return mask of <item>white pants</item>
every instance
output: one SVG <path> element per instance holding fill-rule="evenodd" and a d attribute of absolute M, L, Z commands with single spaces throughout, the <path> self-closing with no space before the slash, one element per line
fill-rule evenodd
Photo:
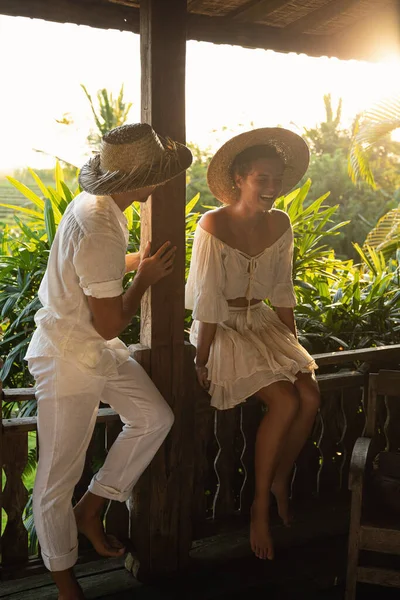
<path fill-rule="evenodd" d="M 99 376 L 80 369 L 78 365 L 56 358 L 44 357 L 29 360 L 29 368 L 36 381 L 38 406 L 38 430 L 40 454 L 33 495 L 34 520 L 44 562 L 47 568 L 52 571 L 64 570 L 73 566 L 78 557 L 77 529 L 71 502 L 74 489 L 82 474 L 86 453 L 93 431 L 100 401 L 109 404 L 121 417 L 124 427 L 108 453 L 105 463 L 90 483 L 89 490 L 94 494 L 112 500 L 124 501 L 128 499 L 133 487 L 158 450 L 173 424 L 173 413 L 147 374 L 137 362 L 131 359 L 119 366 L 117 373 L 110 376 Z"/>

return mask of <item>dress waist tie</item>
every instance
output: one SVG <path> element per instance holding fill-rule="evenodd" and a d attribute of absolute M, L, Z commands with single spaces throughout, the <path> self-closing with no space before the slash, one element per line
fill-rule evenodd
<path fill-rule="evenodd" d="M 255 270 L 256 266 L 256 259 L 251 258 L 249 264 L 248 270 L 249 276 L 249 281 L 246 292 L 245 296 L 248 302 L 246 318 L 247 324 L 250 328 L 252 321 L 251 307 L 252 291 L 252 284 Z"/>

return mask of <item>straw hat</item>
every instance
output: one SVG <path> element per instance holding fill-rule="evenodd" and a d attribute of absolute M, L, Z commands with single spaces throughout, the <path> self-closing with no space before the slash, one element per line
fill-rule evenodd
<path fill-rule="evenodd" d="M 79 183 L 83 190 L 95 195 L 106 195 L 137 190 L 144 187 L 160 185 L 182 173 L 191 165 L 192 155 L 189 149 L 184 145 L 157 135 L 149 124 L 128 124 L 116 128 L 105 134 L 102 139 L 100 151 L 82 167 L 79 177 Z"/>
<path fill-rule="evenodd" d="M 216 152 L 209 165 L 207 175 L 208 186 L 215 197 L 222 202 L 227 203 L 232 202 L 236 197 L 235 184 L 232 173 L 232 165 L 235 157 L 243 151 L 252 146 L 265 145 L 275 148 L 285 164 L 282 194 L 287 193 L 299 182 L 307 170 L 309 162 L 309 150 L 305 141 L 298 135 L 293 132 L 283 128 L 259 128 L 236 136 L 228 141 Z"/>

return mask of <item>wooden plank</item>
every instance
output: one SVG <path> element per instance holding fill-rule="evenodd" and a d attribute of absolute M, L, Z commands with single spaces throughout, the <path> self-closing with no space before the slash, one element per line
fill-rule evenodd
<path fill-rule="evenodd" d="M 283 34 L 295 35 L 316 29 L 327 22 L 343 13 L 348 11 L 360 4 L 364 0 L 335 0 L 334 2 L 330 2 L 294 21 L 283 29 Z"/>
<path fill-rule="evenodd" d="M 232 18 L 237 18 L 241 20 L 257 22 L 258 21 L 262 21 L 276 10 L 281 9 L 292 2 L 292 0 L 251 0 L 233 10 L 228 16 Z"/>
<path fill-rule="evenodd" d="M 86 2 L 79 0 L 39 0 L 17 0 L 0 0 L 0 14 L 41 19 L 62 23 L 70 23 L 108 29 L 115 29 L 139 32 L 139 9 L 130 8 L 126 6 L 114 3 L 109 3 L 93 0 Z"/>
<path fill-rule="evenodd" d="M 400 345 L 387 345 L 374 348 L 370 348 L 328 353 L 318 354 L 313 355 L 314 360 L 317 362 L 318 366 L 337 365 L 356 362 L 357 361 L 362 362 L 381 361 L 385 361 L 395 360 L 400 361 Z"/>
<path fill-rule="evenodd" d="M 368 392 L 367 417 L 366 424 L 365 435 L 370 438 L 374 437 L 376 431 L 377 411 L 377 390 L 378 378 L 377 374 L 372 373 L 369 375 Z"/>
<path fill-rule="evenodd" d="M 383 569 L 375 567 L 359 567 L 357 571 L 357 578 L 359 582 L 396 588 L 400 587 L 400 571 L 397 570 Z"/>
<path fill-rule="evenodd" d="M 52 583 L 52 579 L 48 570 L 45 567 L 42 574 L 35 574 L 28 577 L 23 576 L 17 580 L 1 580 L 0 591 L 0 598 L 8 598 L 11 593 L 15 594 L 18 592 L 27 592 L 31 590 L 36 590 L 44 587 Z M 102 573 L 111 573 L 123 569 L 124 563 L 123 558 L 100 558 L 92 562 L 88 562 L 84 564 L 77 563 L 73 570 L 78 578 L 85 577 L 92 575 L 98 575 Z M 31 560 L 28 562 L 34 564 L 38 560 Z"/>
<path fill-rule="evenodd" d="M 346 581 L 345 600 L 355 600 L 357 582 L 358 578 L 358 562 L 360 546 L 360 534 L 362 507 L 364 492 L 364 480 L 367 462 L 371 445 L 369 438 L 359 438 L 356 443 L 352 455 L 349 480 L 349 487 L 352 491 L 351 500 L 351 508 L 348 550 L 347 572 Z"/>
<path fill-rule="evenodd" d="M 33 431 L 37 430 L 37 417 L 20 417 L 22 418 L 3 419 L 3 425 L 4 429 L 11 434 Z M 112 409 L 106 408 L 101 408 L 98 412 L 96 423 L 116 422 L 120 421 L 119 415 Z"/>
<path fill-rule="evenodd" d="M 321 392 L 331 391 L 342 388 L 355 388 L 363 386 L 365 380 L 365 376 L 363 373 L 356 371 L 349 371 L 347 372 L 316 375 Z"/>
<path fill-rule="evenodd" d="M 377 388 L 376 390 L 377 394 L 391 396 L 400 396 L 400 371 L 383 369 L 379 371 L 377 379 Z"/>
<path fill-rule="evenodd" d="M 140 585 L 124 568 L 118 568 L 120 569 L 107 572 L 85 575 L 77 578 L 82 588 L 86 598 L 116 598 L 123 597 L 130 592 L 134 598 L 135 591 L 139 591 Z M 57 596 L 57 590 L 55 586 L 51 581 L 50 576 L 47 576 L 47 583 L 42 586 L 31 589 L 23 590 L 4 597 L 14 600 L 54 600 Z"/>
<path fill-rule="evenodd" d="M 3 434 L 3 449 L 2 464 L 6 477 L 6 482 L 3 494 L 3 508 L 7 514 L 7 524 L 2 537 L 2 566 L 28 563 L 28 533 L 23 522 L 23 514 L 28 498 L 28 493 L 22 481 L 23 474 L 28 458 L 28 433 L 20 432 L 12 435 Z"/>
<path fill-rule="evenodd" d="M 241 22 L 225 17 L 212 17 L 190 13 L 188 17 L 187 39 L 222 44 L 238 45 L 243 47 L 269 49 L 279 52 L 288 52 L 305 53 L 311 56 L 334 56 L 341 59 L 365 59 L 373 61 L 379 59 L 379 55 L 374 52 L 379 47 L 379 43 L 371 43 L 371 38 L 363 32 L 342 41 L 338 36 L 325 36 L 308 34 L 284 35 L 281 28 Z M 139 9 L 113 3 L 107 4 L 99 1 L 85 2 L 78 0 L 33 0 L 0 0 L 0 14 L 44 19 L 62 23 L 66 22 L 106 29 L 114 29 L 139 33 Z M 376 17 L 381 17 L 378 11 Z M 357 39 L 357 43 L 351 40 Z"/>
<path fill-rule="evenodd" d="M 387 528 L 377 527 L 370 525 L 362 525 L 360 529 L 360 549 L 376 552 L 400 555 L 400 530 Z"/>
<path fill-rule="evenodd" d="M 35 398 L 35 388 L 7 388 L 3 390 L 3 394 L 4 400 L 8 401 L 17 402 L 21 402 L 33 399 Z"/>

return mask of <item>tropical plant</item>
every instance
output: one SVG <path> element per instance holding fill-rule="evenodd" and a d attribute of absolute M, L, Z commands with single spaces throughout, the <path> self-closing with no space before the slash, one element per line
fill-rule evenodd
<path fill-rule="evenodd" d="M 386 137 L 400 127 L 400 97 L 395 97 L 386 99 L 378 103 L 370 109 L 361 114 L 357 119 L 354 127 L 349 154 L 348 167 L 349 173 L 354 183 L 362 181 L 366 181 L 371 187 L 376 188 L 376 184 L 371 161 L 373 150 L 379 146 Z"/>
<path fill-rule="evenodd" d="M 327 200 L 327 204 L 338 205 L 338 209 L 332 217 L 334 222 L 350 221 L 349 225 L 337 236 L 330 241 L 338 257 L 358 259 L 353 243 L 363 244 L 368 233 L 383 215 L 398 205 L 400 200 L 400 172 L 399 168 L 400 144 L 392 140 L 388 136 L 382 139 L 380 144 L 371 151 L 370 162 L 376 176 L 377 189 L 373 189 L 364 182 L 355 187 L 348 174 L 348 153 L 351 142 L 351 132 L 344 128 L 340 121 L 341 111 L 341 102 L 335 111 L 329 96 L 324 97 L 326 118 L 313 129 L 305 129 L 303 134 L 311 149 L 311 158 L 307 176 L 314 182 L 308 196 L 308 201 L 315 200 L 329 190 L 331 194 Z"/>
<path fill-rule="evenodd" d="M 88 141 L 91 146 L 97 149 L 99 146 L 103 135 L 115 127 L 125 124 L 127 120 L 129 112 L 132 106 L 132 102 L 126 103 L 124 99 L 124 85 L 122 84 L 117 98 L 114 99 L 112 93 L 108 92 L 107 89 L 102 89 L 97 92 L 97 97 L 98 107 L 96 108 L 92 99 L 85 85 L 80 84 L 89 102 L 96 126 L 97 131 L 89 133 Z"/>

